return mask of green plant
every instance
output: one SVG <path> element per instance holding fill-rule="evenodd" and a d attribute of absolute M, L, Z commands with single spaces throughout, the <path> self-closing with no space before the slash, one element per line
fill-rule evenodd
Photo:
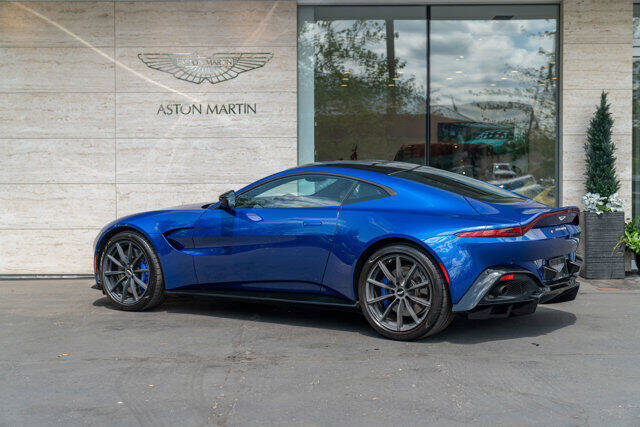
<path fill-rule="evenodd" d="M 640 253 L 640 217 L 636 217 L 636 218 L 626 223 L 624 233 L 620 238 L 619 242 L 614 248 L 614 250 L 622 244 L 624 244 L 628 250 L 632 251 L 636 254 Z"/>
<path fill-rule="evenodd" d="M 613 119 L 609 110 L 610 107 L 607 101 L 607 94 L 603 91 L 601 95 L 600 104 L 590 122 L 589 128 L 587 132 L 587 142 L 585 143 L 586 159 L 586 192 L 598 194 L 608 200 L 611 195 L 617 193 L 620 185 L 619 181 L 616 176 L 614 150 L 615 152 L 615 146 L 611 139 L 611 135 L 613 123 Z"/>

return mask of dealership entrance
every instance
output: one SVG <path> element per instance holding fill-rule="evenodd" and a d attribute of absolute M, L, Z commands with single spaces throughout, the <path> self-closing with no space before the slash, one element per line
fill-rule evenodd
<path fill-rule="evenodd" d="M 520 6 L 485 6 L 321 7 L 307 6 L 298 8 L 298 158 L 300 163 L 329 160 L 388 159 L 429 165 L 485 180 L 550 205 L 557 205 L 558 148 L 558 5 L 524 5 Z"/>

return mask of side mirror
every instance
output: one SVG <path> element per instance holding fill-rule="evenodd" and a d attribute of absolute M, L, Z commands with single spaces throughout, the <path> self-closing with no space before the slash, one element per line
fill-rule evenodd
<path fill-rule="evenodd" d="M 225 209 L 233 209 L 235 205 L 236 201 L 235 191 L 234 190 L 230 190 L 230 191 L 224 193 L 219 196 L 220 206 Z"/>

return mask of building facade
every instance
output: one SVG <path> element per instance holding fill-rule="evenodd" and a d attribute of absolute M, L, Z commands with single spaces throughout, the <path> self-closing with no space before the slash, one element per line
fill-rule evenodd
<path fill-rule="evenodd" d="M 270 173 L 302 163 L 339 159 L 391 159 L 435 166 L 495 183 L 550 205 L 580 205 L 584 189 L 584 145 L 587 127 L 603 90 L 608 93 L 613 116 L 620 195 L 627 200 L 626 215 L 639 214 L 640 198 L 635 195 L 636 153 L 640 140 L 634 126 L 636 74 L 640 74 L 640 22 L 630 0 L 564 0 L 560 2 L 442 2 L 390 2 L 298 1 L 89 2 L 0 2 L 0 275 L 45 274 L 84 274 L 92 272 L 92 242 L 101 227 L 112 219 L 136 212 L 187 203 L 214 201 L 222 191 L 239 188 Z"/>

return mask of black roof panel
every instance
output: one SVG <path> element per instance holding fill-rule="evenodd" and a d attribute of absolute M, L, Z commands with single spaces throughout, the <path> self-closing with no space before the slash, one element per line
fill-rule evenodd
<path fill-rule="evenodd" d="M 421 166 L 416 164 L 392 161 L 376 160 L 350 161 L 340 161 L 316 162 L 300 166 L 300 167 L 323 166 L 339 167 L 341 168 L 365 170 L 375 172 L 386 174 L 392 174 L 401 171 L 411 170 Z"/>

